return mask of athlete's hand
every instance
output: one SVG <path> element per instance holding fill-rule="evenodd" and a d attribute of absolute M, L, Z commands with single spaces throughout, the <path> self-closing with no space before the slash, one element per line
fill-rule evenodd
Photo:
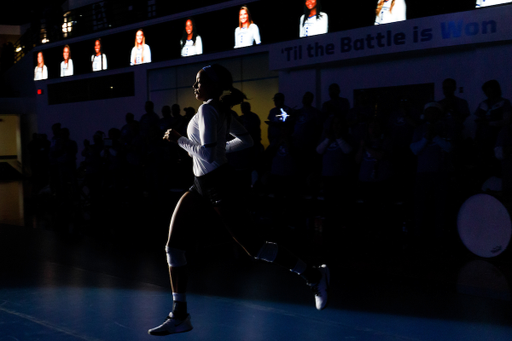
<path fill-rule="evenodd" d="M 177 141 L 182 135 L 177 132 L 176 130 L 172 129 L 168 129 L 165 133 L 163 139 L 172 142 L 177 142 Z"/>

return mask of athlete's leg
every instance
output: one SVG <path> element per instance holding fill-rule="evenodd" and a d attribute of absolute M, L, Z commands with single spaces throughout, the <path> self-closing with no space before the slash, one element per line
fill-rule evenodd
<path fill-rule="evenodd" d="M 221 218 L 224 224 L 232 236 L 244 249 L 251 257 L 269 262 L 275 263 L 300 275 L 309 283 L 318 283 L 322 275 L 319 270 L 307 264 L 287 249 L 272 242 L 268 242 L 258 233 L 257 228 L 248 211 L 234 202 L 224 202 L 214 208 Z"/>
<path fill-rule="evenodd" d="M 173 296 L 173 306 L 172 311 L 164 323 L 157 327 L 149 330 L 149 334 L 154 335 L 166 335 L 174 333 L 185 332 L 191 330 L 190 317 L 187 311 L 186 293 L 188 276 L 186 255 L 186 251 L 195 243 L 197 232 L 203 223 L 203 218 L 212 208 L 205 201 L 202 197 L 195 192 L 191 191 L 184 194 L 179 201 L 173 213 L 170 224 L 168 241 L 165 247 L 169 271 L 171 287 Z"/>

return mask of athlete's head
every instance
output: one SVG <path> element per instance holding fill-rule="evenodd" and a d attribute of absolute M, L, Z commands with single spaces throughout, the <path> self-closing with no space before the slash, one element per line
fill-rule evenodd
<path fill-rule="evenodd" d="M 68 62 L 70 58 L 70 49 L 69 45 L 65 45 L 63 49 L 63 58 L 65 62 Z"/>
<path fill-rule="evenodd" d="M 145 37 L 144 33 L 142 29 L 139 29 L 136 33 L 135 42 L 135 46 L 143 46 L 141 45 L 145 44 Z"/>
<path fill-rule="evenodd" d="M 218 64 L 214 64 L 203 67 L 197 74 L 196 81 L 193 86 L 195 95 L 197 100 L 206 101 L 212 99 L 216 100 L 220 99 L 223 104 L 230 107 L 240 103 L 247 97 L 240 91 L 233 87 L 233 79 L 231 73 L 224 67 Z M 229 91 L 230 93 L 220 98 L 224 91 Z"/>
<path fill-rule="evenodd" d="M 37 65 L 38 67 L 42 67 L 44 65 L 44 61 L 43 52 L 41 51 L 39 51 L 37 55 Z"/>
<path fill-rule="evenodd" d="M 311 17 L 312 16 L 317 15 L 317 19 L 321 18 L 320 17 L 320 13 L 322 9 L 321 2 L 321 0 L 305 0 L 304 3 L 304 12 L 305 18 Z M 305 19 L 304 22 L 306 21 Z"/>
<path fill-rule="evenodd" d="M 102 40 L 98 39 L 96 40 L 95 41 L 94 47 L 95 53 L 98 56 L 102 55 L 101 54 L 101 41 Z"/>
<path fill-rule="evenodd" d="M 383 7 L 385 2 L 387 2 L 391 1 L 390 8 L 390 13 L 392 13 L 392 10 L 394 6 L 395 2 L 395 0 L 379 0 L 377 4 L 376 11 L 376 13 L 377 17 L 380 13 Z"/>
<path fill-rule="evenodd" d="M 193 24 L 191 19 L 187 19 L 185 25 L 185 30 L 187 34 L 188 35 L 192 35 L 193 31 Z"/>
<path fill-rule="evenodd" d="M 239 27 L 241 28 L 246 27 L 246 28 L 250 26 L 253 22 L 250 12 L 247 6 L 243 6 L 240 8 L 239 15 Z"/>
<path fill-rule="evenodd" d="M 182 36 L 181 43 L 182 47 L 186 42 L 187 40 L 191 40 L 195 43 L 197 35 L 196 25 L 194 20 L 193 18 L 189 18 L 185 21 L 185 25 L 184 30 Z"/>

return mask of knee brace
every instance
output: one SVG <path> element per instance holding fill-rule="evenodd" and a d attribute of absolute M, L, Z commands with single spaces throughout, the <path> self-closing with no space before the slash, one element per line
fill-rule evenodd
<path fill-rule="evenodd" d="M 165 248 L 167 258 L 167 262 L 170 267 L 176 267 L 183 266 L 187 265 L 187 263 L 185 255 L 185 251 L 167 246 Z"/>
<path fill-rule="evenodd" d="M 278 251 L 278 244 L 270 242 L 267 241 L 260 249 L 258 253 L 254 258 L 259 260 L 263 260 L 268 262 L 272 262 L 276 259 Z"/>

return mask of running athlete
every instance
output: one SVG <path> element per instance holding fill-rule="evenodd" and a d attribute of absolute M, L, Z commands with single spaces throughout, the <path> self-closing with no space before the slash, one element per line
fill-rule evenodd
<path fill-rule="evenodd" d="M 330 275 L 327 266 L 314 267 L 305 263 L 277 244 L 266 241 L 256 232 L 257 228 L 244 208 L 237 194 L 237 184 L 233 182 L 233 175 L 226 158 L 226 153 L 243 149 L 252 146 L 252 140 L 249 134 L 241 124 L 231 116 L 230 108 L 242 102 L 246 97 L 242 92 L 232 86 L 232 75 L 225 67 L 216 64 L 202 68 L 198 73 L 193 88 L 196 99 L 204 103 L 199 108 L 197 114 L 192 117 L 187 130 L 188 137 L 182 136 L 174 129 L 167 130 L 163 139 L 176 143 L 191 155 L 193 160 L 194 185 L 180 199 L 171 218 L 168 241 L 165 248 L 166 252 L 173 298 L 173 309 L 162 324 L 148 331 L 149 334 L 159 336 L 190 331 L 192 327 L 186 301 L 187 269 L 186 251 L 193 245 L 195 237 L 199 232 L 197 228 L 198 216 L 203 216 L 209 212 L 216 213 L 221 219 L 225 227 L 235 240 L 253 258 L 278 264 L 302 276 L 315 292 L 316 307 L 320 310 L 326 307 Z M 227 131 L 235 138 L 226 142 Z M 221 97 L 224 91 L 229 91 L 228 95 Z"/>

